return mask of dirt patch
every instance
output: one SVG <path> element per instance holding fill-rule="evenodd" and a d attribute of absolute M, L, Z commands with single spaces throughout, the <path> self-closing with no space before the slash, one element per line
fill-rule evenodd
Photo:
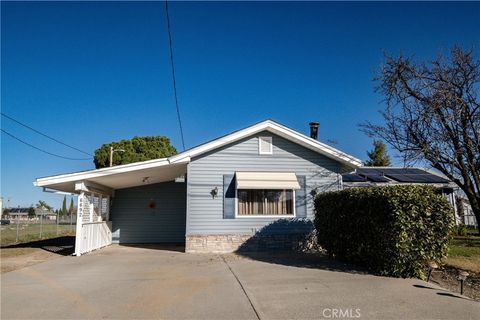
<path fill-rule="evenodd" d="M 8 272 L 53 259 L 63 256 L 72 254 L 74 245 L 74 237 L 67 237 L 62 237 L 13 245 L 7 246 L 0 248 L 0 255 L 1 259 L 0 263 L 1 267 L 1 273 Z"/>
<path fill-rule="evenodd" d="M 0 249 L 1 253 L 1 274 L 8 272 L 20 269 L 29 266 L 57 258 L 61 256 L 54 253 L 43 250 L 39 248 L 28 248 L 31 250 L 21 250 L 24 252 L 9 252 L 12 251 L 18 251 L 18 249 Z"/>
<path fill-rule="evenodd" d="M 447 269 L 438 270 L 433 272 L 431 277 L 430 282 L 434 283 L 452 292 L 460 293 L 460 283 L 458 279 L 458 270 L 453 268 L 445 268 Z M 464 295 L 475 300 L 480 301 L 480 273 L 469 272 L 470 274 L 464 284 Z"/>

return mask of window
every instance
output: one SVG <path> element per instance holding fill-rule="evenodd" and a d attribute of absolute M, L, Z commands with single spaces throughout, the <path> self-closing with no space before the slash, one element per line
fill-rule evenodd
<path fill-rule="evenodd" d="M 269 190 L 247 189 L 237 189 L 238 202 L 237 215 L 240 216 L 259 216 L 257 215 L 266 216 L 283 216 L 294 215 L 294 195 L 293 190 Z"/>
<path fill-rule="evenodd" d="M 273 153 L 272 138 L 273 137 L 259 137 L 259 154 L 271 154 Z"/>

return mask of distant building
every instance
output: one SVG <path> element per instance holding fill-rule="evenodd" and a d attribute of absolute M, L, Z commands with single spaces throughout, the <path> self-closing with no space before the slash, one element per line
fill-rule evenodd
<path fill-rule="evenodd" d="M 19 207 L 17 208 L 9 208 L 9 216 L 8 218 L 13 221 L 19 220 L 20 221 L 34 221 L 38 220 L 42 218 L 46 220 L 56 220 L 56 214 L 50 211 L 43 209 L 35 208 L 35 217 L 29 218 L 28 213 L 29 208 L 27 207 Z"/>
<path fill-rule="evenodd" d="M 457 196 L 457 213 L 460 219 L 460 222 L 466 225 L 478 227 L 478 223 L 474 214 L 471 206 L 469 201 L 463 193 L 458 193 Z"/>

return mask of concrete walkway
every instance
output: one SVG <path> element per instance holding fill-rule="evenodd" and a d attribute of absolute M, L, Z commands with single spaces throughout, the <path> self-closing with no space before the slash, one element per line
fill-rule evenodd
<path fill-rule="evenodd" d="M 277 255 L 271 256 L 257 254 L 246 257 L 231 255 L 203 255 L 185 254 L 171 249 L 112 246 L 81 257 L 64 257 L 4 274 L 1 278 L 1 319 L 69 319 L 73 318 L 106 319 L 276 319 L 321 319 L 344 318 L 377 319 L 478 319 L 480 304 L 454 293 L 447 292 L 431 284 L 417 280 L 385 278 L 365 274 L 322 258 L 303 258 Z"/>

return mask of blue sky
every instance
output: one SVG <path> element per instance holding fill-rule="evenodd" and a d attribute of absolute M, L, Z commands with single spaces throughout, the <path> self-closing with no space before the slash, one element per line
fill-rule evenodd
<path fill-rule="evenodd" d="M 382 98 L 374 92 L 373 74 L 382 64 L 384 51 L 396 54 L 402 52 L 420 59 L 431 59 L 455 44 L 480 50 L 480 3 L 411 3 L 248 2 L 171 2 L 169 6 L 173 36 L 179 99 L 187 148 L 267 118 L 271 118 L 307 134 L 309 121 L 320 121 L 319 139 L 337 141 L 336 147 L 364 160 L 372 141 L 358 130 L 357 124 L 366 120 L 381 122 L 377 111 L 383 107 Z M 164 2 L 88 2 L 82 3 L 60 2 L 1 2 L 1 106 L 3 112 L 80 149 L 92 152 L 103 143 L 144 135 L 167 135 L 179 151 L 181 144 L 172 91 Z M 36 177 L 95 168 L 92 161 L 69 161 L 48 156 L 19 143 L 2 134 L 1 141 L 1 195 L 13 206 L 27 206 L 43 198 L 58 208 L 63 197 L 45 193 L 31 185 Z M 2 118 L 2 128 L 43 149 L 70 157 L 84 156 Z"/>

